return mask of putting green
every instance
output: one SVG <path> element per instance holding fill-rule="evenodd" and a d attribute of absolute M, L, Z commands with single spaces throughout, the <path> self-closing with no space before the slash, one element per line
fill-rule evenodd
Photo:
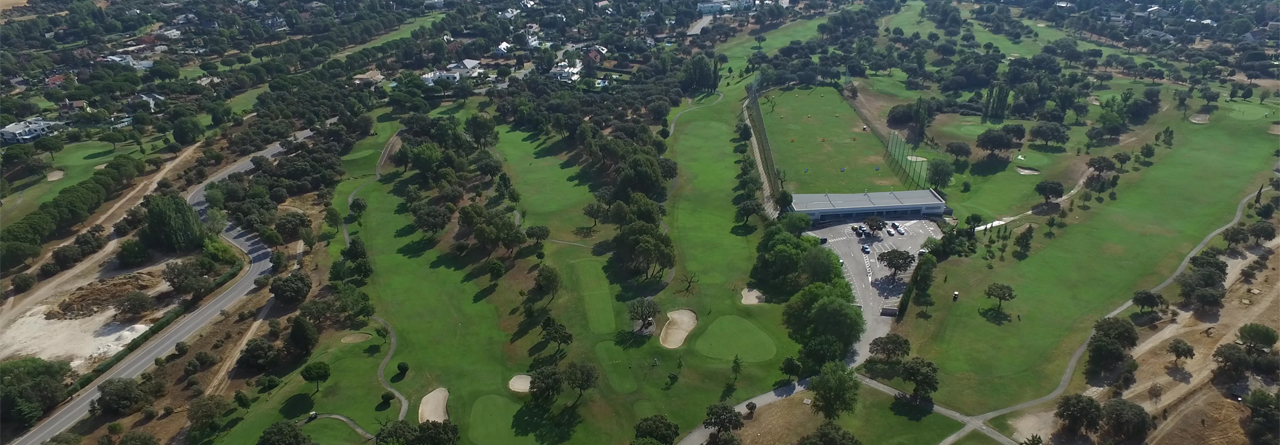
<path fill-rule="evenodd" d="M 613 304 L 608 283 L 603 271 L 603 262 L 596 260 L 580 260 L 571 263 L 571 272 L 583 299 L 589 326 L 592 332 L 598 334 L 606 334 L 614 332 L 616 327 Z"/>
<path fill-rule="evenodd" d="M 735 315 L 726 315 L 717 318 L 697 340 L 695 347 L 698 352 L 708 357 L 731 360 L 736 356 L 740 357 L 744 362 L 759 362 L 772 358 L 776 352 L 776 346 L 773 340 L 758 327 L 750 321 Z"/>
<path fill-rule="evenodd" d="M 975 136 L 979 135 L 991 127 L 992 126 L 978 125 L 964 125 L 959 128 L 959 132 L 966 135 Z"/>
<path fill-rule="evenodd" d="M 643 418 L 655 415 L 660 413 L 656 405 L 651 400 L 643 399 L 635 402 L 632 407 L 635 414 L 638 418 Z"/>
<path fill-rule="evenodd" d="M 479 445 L 536 444 L 532 436 L 516 437 L 510 427 L 513 419 L 519 410 L 521 405 L 504 397 L 490 394 L 480 397 L 474 404 L 470 415 L 468 436 L 471 441 Z"/>
<path fill-rule="evenodd" d="M 632 393 L 639 387 L 632 373 L 626 352 L 612 341 L 604 341 L 597 344 L 594 348 L 597 358 L 603 369 L 607 379 L 613 389 L 621 393 Z"/>
<path fill-rule="evenodd" d="M 1261 119 L 1269 112 L 1273 112 L 1277 109 L 1273 107 L 1269 107 L 1255 103 L 1235 102 L 1230 102 L 1226 104 L 1230 116 L 1235 119 L 1244 120 L 1256 120 Z"/>
<path fill-rule="evenodd" d="M 361 150 L 351 152 L 341 158 L 343 160 L 351 160 L 360 159 L 378 153 L 378 150 Z"/>

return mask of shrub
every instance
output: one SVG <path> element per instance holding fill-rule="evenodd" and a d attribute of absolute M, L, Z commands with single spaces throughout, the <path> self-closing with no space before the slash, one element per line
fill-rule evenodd
<path fill-rule="evenodd" d="M 22 273 L 14 276 L 11 284 L 15 293 L 21 293 L 31 289 L 37 283 L 37 279 L 34 275 L 27 273 Z"/>

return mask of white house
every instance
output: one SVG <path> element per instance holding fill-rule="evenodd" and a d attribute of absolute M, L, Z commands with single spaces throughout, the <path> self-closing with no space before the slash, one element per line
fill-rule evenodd
<path fill-rule="evenodd" d="M 530 35 L 527 38 L 527 43 L 526 47 L 531 50 L 541 48 L 541 41 L 536 36 Z"/>
<path fill-rule="evenodd" d="M 571 65 L 566 61 L 559 62 L 549 73 L 550 76 L 558 80 L 565 82 L 573 82 L 578 80 L 583 66 L 581 60 L 575 60 L 573 65 Z"/>
<path fill-rule="evenodd" d="M 129 55 L 117 55 L 113 56 L 108 56 L 104 59 L 107 61 L 131 66 L 137 70 L 145 70 L 151 68 L 155 62 L 151 61 L 136 61 Z"/>
<path fill-rule="evenodd" d="M 444 79 L 456 84 L 461 78 L 460 74 L 457 72 L 437 70 L 423 75 L 420 78 L 428 85 L 434 85 L 437 80 Z"/>
<path fill-rule="evenodd" d="M 53 129 L 54 126 L 63 124 L 63 122 L 49 121 L 45 121 L 40 118 L 34 118 L 28 120 L 12 123 L 0 130 L 0 139 L 7 143 L 25 143 L 33 141 L 45 135 L 56 133 Z"/>
<path fill-rule="evenodd" d="M 499 56 L 504 56 L 509 55 L 512 49 L 512 45 L 508 42 L 504 41 L 498 45 L 495 49 L 494 53 Z"/>
<path fill-rule="evenodd" d="M 480 60 L 470 59 L 464 59 L 463 61 L 451 64 L 447 66 L 448 70 L 457 74 L 462 77 L 473 78 L 478 77 L 484 73 L 483 69 L 479 68 L 480 64 Z"/>
<path fill-rule="evenodd" d="M 524 0 L 520 2 L 520 4 L 523 8 L 528 9 L 534 8 L 537 4 L 538 3 L 534 0 Z"/>
<path fill-rule="evenodd" d="M 505 11 L 498 14 L 505 19 L 511 19 L 518 15 L 520 11 L 516 9 L 508 9 Z"/>
<path fill-rule="evenodd" d="M 165 37 L 169 39 L 176 39 L 180 38 L 182 34 L 180 30 L 174 29 L 166 29 L 153 33 L 153 36 L 161 36 Z"/>
<path fill-rule="evenodd" d="M 438 9 L 444 7 L 444 0 L 425 0 L 423 4 L 424 8 L 433 9 Z"/>

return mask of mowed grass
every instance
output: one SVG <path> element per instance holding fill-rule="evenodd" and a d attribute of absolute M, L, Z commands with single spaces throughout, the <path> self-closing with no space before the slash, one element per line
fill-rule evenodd
<path fill-rule="evenodd" d="M 576 289 L 581 296 L 583 307 L 586 313 L 589 327 L 592 332 L 598 334 L 608 334 L 614 332 L 616 328 L 613 294 L 617 288 L 610 285 L 603 271 L 604 261 L 593 259 L 584 259 L 570 263 L 572 268 L 568 271 L 569 281 L 573 282 L 571 288 Z"/>
<path fill-rule="evenodd" d="M 256 101 L 257 97 L 268 90 L 268 86 L 264 85 L 259 87 L 251 89 L 232 98 L 227 101 L 228 106 L 230 107 L 233 113 L 241 113 L 252 109 Z"/>
<path fill-rule="evenodd" d="M 761 103 L 761 110 L 776 167 L 784 172 L 788 189 L 795 193 L 854 193 L 888 191 L 895 188 L 902 191 L 903 186 L 886 163 L 884 145 L 869 131 L 863 131 L 864 123 L 836 89 L 828 87 L 786 89 L 771 92 Z"/>
<path fill-rule="evenodd" d="M 53 155 L 51 171 L 60 170 L 64 172 L 64 177 L 55 181 L 48 181 L 45 174 L 31 176 L 11 183 L 10 195 L 3 198 L 3 207 L 0 207 L 0 225 L 6 225 L 19 220 L 24 216 L 37 210 L 41 204 L 52 200 L 62 190 L 85 180 L 92 176 L 95 166 L 108 163 L 117 156 L 142 157 L 137 146 L 130 142 L 117 144 L 118 149 L 113 151 L 111 143 L 95 141 L 86 141 L 67 144 L 63 150 Z"/>
<path fill-rule="evenodd" d="M 744 318 L 734 315 L 724 315 L 714 320 L 706 331 L 697 339 L 696 348 L 698 352 L 710 357 L 732 360 L 736 357 L 747 363 L 759 362 L 771 359 L 776 353 L 776 347 L 774 341 L 757 326 Z"/>
<path fill-rule="evenodd" d="M 1154 165 L 1122 176 L 1115 201 L 1105 198 L 1084 210 L 1081 199 L 1065 221 L 1069 224 L 1050 240 L 1038 235 L 1035 247 L 1027 258 L 988 262 L 976 257 L 950 259 L 940 264 L 933 290 L 934 295 L 962 294 L 957 304 L 942 300 L 931 311 L 932 319 L 909 317 L 899 330 L 911 339 L 919 354 L 936 362 L 941 370 L 941 388 L 934 398 L 943 404 L 973 415 L 1048 394 L 1056 384 L 1072 352 L 1084 341 L 1093 322 L 1141 289 L 1148 289 L 1168 277 L 1194 245 L 1210 232 L 1229 221 L 1242 195 L 1255 191 L 1273 162 L 1274 136 L 1267 134 L 1268 121 L 1234 119 L 1230 115 L 1254 116 L 1262 105 L 1238 103 L 1225 104 L 1209 125 L 1189 124 L 1178 111 L 1166 111 L 1153 120 L 1155 128 L 1172 127 L 1176 136 L 1173 150 L 1159 148 Z M 1003 324 L 990 323 L 978 312 L 995 304 L 982 298 L 982 291 L 993 281 L 1012 285 L 1019 298 L 1003 306 L 1012 320 Z"/>
<path fill-rule="evenodd" d="M 998 445 L 999 442 L 987 435 L 977 431 L 972 431 L 954 443 L 957 445 Z"/>
<path fill-rule="evenodd" d="M 412 32 L 420 27 L 427 26 L 443 17 L 444 12 L 435 12 L 426 16 L 415 18 L 397 28 L 397 29 L 382 35 L 368 42 L 348 48 L 335 54 L 331 57 L 340 60 L 345 60 L 346 56 L 367 48 L 376 46 L 386 42 L 410 36 Z"/>
<path fill-rule="evenodd" d="M 304 423 L 301 427 L 306 434 L 313 438 L 318 445 L 346 445 L 362 443 L 366 440 L 344 423 L 336 419 L 323 418 L 313 421 Z"/>
<path fill-rule="evenodd" d="M 477 400 L 468 418 L 469 424 L 474 425 L 487 425 L 487 427 L 472 428 L 467 435 L 471 442 L 480 445 L 506 445 L 533 444 L 537 443 L 532 437 L 524 436 L 517 436 L 508 428 L 504 428 L 520 410 L 521 405 L 507 398 L 495 395 L 485 395 Z"/>
<path fill-rule="evenodd" d="M 331 378 L 322 384 L 318 393 L 315 384 L 304 381 L 297 373 L 302 367 L 302 362 L 281 376 L 283 384 L 269 393 L 260 394 L 255 390 L 247 391 L 255 400 L 248 410 L 237 410 L 226 423 L 233 428 L 214 439 L 214 443 L 229 444 L 254 443 L 263 430 L 273 423 L 283 420 L 304 421 L 310 412 L 337 413 L 347 416 L 366 428 L 375 428 L 379 419 L 394 418 L 399 409 L 396 402 L 382 403 L 379 395 L 384 391 L 377 381 L 377 368 L 385 354 L 386 348 L 377 337 L 360 343 L 343 343 L 339 340 L 348 332 L 333 332 L 325 334 L 320 345 L 306 362 L 327 362 L 331 367 Z M 344 424 L 332 419 L 318 419 L 312 423 L 325 424 L 305 427 L 310 432 L 315 432 L 321 443 L 343 443 L 353 432 Z"/>

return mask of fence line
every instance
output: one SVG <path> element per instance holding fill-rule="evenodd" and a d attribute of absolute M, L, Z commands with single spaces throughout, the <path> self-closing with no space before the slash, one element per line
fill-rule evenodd
<path fill-rule="evenodd" d="M 759 89 L 758 78 L 748 87 L 747 110 L 747 116 L 748 122 L 761 153 L 761 159 L 758 160 L 764 168 L 766 178 L 761 178 L 770 184 L 770 188 L 777 193 L 781 193 L 781 184 L 777 177 L 777 170 L 774 164 L 774 157 L 765 127 L 758 99 L 761 93 Z"/>
<path fill-rule="evenodd" d="M 865 115 L 855 102 L 855 100 L 842 95 L 846 101 L 866 124 L 866 126 L 870 131 L 882 144 L 885 150 L 886 161 L 890 168 L 899 178 L 905 186 L 920 189 L 928 188 L 924 179 L 927 172 L 927 163 L 911 161 L 906 157 L 910 156 L 910 150 L 906 147 L 906 143 L 896 131 L 887 135 L 883 133 L 879 127 L 871 124 L 873 116 Z"/>

